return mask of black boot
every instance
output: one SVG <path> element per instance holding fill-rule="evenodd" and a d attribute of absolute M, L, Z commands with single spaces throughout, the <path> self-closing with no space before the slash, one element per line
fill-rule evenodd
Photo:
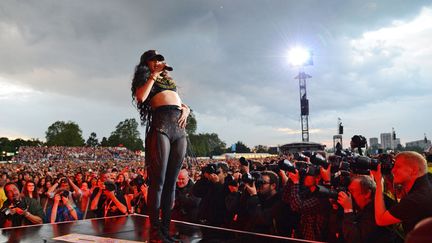
<path fill-rule="evenodd" d="M 159 223 L 152 225 L 150 229 L 150 233 L 149 242 L 152 243 L 173 243 L 176 241 L 172 241 L 166 237 L 165 236 L 162 232 L 162 229 Z"/>
<path fill-rule="evenodd" d="M 166 239 L 172 242 L 182 242 L 180 238 L 175 235 L 174 236 L 170 236 L 169 231 L 169 221 L 167 222 L 162 222 L 161 231 L 162 234 L 165 238 Z"/>

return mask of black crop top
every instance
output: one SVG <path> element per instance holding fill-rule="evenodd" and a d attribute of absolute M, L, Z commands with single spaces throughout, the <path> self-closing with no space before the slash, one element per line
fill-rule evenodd
<path fill-rule="evenodd" d="M 170 78 L 164 77 L 160 77 L 156 79 L 149 94 L 148 99 L 149 100 L 150 100 L 158 93 L 167 90 L 175 91 L 176 92 L 177 90 L 175 82 Z"/>

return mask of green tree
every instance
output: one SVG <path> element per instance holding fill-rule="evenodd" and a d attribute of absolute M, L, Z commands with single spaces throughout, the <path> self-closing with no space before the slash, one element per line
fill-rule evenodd
<path fill-rule="evenodd" d="M 200 157 L 201 156 L 207 156 L 209 157 L 214 155 L 218 155 L 222 154 L 226 145 L 223 141 L 221 141 L 216 133 L 205 133 L 201 134 L 193 134 L 189 135 L 190 143 L 189 151 L 192 151 L 193 155 Z"/>
<path fill-rule="evenodd" d="M 108 147 L 109 146 L 108 139 L 105 137 L 103 137 L 100 144 L 102 147 Z"/>
<path fill-rule="evenodd" d="M 194 114 L 192 110 L 188 118 L 186 127 L 186 131 L 188 135 L 190 135 L 195 134 L 197 127 L 197 121 Z"/>
<path fill-rule="evenodd" d="M 251 151 L 251 149 L 246 146 L 243 142 L 239 141 L 236 144 L 236 152 L 239 153 L 250 153 Z"/>
<path fill-rule="evenodd" d="M 97 136 L 95 132 L 92 132 L 86 142 L 86 145 L 91 147 L 95 147 L 99 145 L 99 140 L 98 142 Z"/>
<path fill-rule="evenodd" d="M 46 144 L 49 146 L 84 146 L 84 140 L 82 136 L 82 131 L 77 124 L 71 121 L 67 122 L 61 121 L 57 121 L 49 126 L 46 132 Z"/>
<path fill-rule="evenodd" d="M 263 145 L 258 145 L 254 147 L 253 151 L 257 153 L 267 153 L 268 151 L 268 147 Z"/>
<path fill-rule="evenodd" d="M 5 137 L 1 137 L 0 140 L 0 153 L 4 152 L 3 151 L 7 152 L 11 152 L 16 153 L 22 145 L 23 146 L 37 146 L 44 145 L 42 144 L 44 143 L 37 139 L 25 140 L 18 138 L 13 140 L 9 140 L 9 139 Z"/>
<path fill-rule="evenodd" d="M 138 122 L 133 118 L 131 119 L 127 119 L 121 122 L 116 126 L 116 130 L 112 132 L 109 138 L 108 137 L 108 142 L 109 146 L 117 146 L 122 145 L 127 148 L 134 151 L 139 150 L 144 150 L 143 143 L 142 139 L 140 138 L 140 134 L 138 130 Z"/>

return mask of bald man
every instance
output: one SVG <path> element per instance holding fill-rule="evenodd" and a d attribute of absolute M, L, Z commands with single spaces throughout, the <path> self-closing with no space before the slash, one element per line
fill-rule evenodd
<path fill-rule="evenodd" d="M 410 232 L 418 222 L 425 218 L 432 216 L 432 186 L 427 177 L 427 163 L 424 157 L 420 153 L 409 151 L 398 153 L 395 158 L 395 163 L 392 172 L 394 178 L 393 183 L 401 187 L 403 196 L 399 203 L 387 210 L 384 203 L 382 177 L 380 165 L 377 171 L 371 171 L 376 183 L 375 204 L 375 218 L 377 225 L 382 226 L 390 225 L 402 222 L 403 227 L 406 234 Z"/>
<path fill-rule="evenodd" d="M 192 193 L 192 188 L 194 184 L 192 180 L 190 179 L 188 171 L 186 169 L 182 169 L 179 173 L 177 181 L 177 187 L 176 187 L 174 208 L 172 211 L 172 218 L 178 220 L 192 222 L 197 222 L 198 207 L 200 202 L 200 198 L 195 197 Z"/>

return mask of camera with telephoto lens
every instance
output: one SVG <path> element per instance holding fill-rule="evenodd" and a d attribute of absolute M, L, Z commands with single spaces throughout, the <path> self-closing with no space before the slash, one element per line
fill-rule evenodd
<path fill-rule="evenodd" d="M 327 188 L 323 186 L 319 185 L 318 188 L 318 195 L 322 197 L 330 198 L 336 200 L 338 199 L 338 196 L 339 192 L 343 191 L 344 192 L 348 192 L 348 187 L 351 181 L 350 172 L 345 170 L 341 170 L 332 175 L 331 182 L 332 187 L 331 188 Z"/>
<path fill-rule="evenodd" d="M 392 170 L 394 166 L 394 163 L 395 161 L 393 156 L 389 154 L 380 154 L 378 157 L 378 161 L 381 165 L 381 171 L 383 175 L 390 175 Z"/>
<path fill-rule="evenodd" d="M 367 175 L 370 174 L 370 170 L 376 171 L 378 169 L 378 165 L 381 164 L 381 171 L 383 175 L 387 175 L 391 174 L 391 171 L 394 165 L 394 160 L 392 156 L 388 154 L 380 154 L 376 159 L 363 156 L 357 156 L 350 159 L 350 167 L 352 172 L 356 174 L 363 174 Z"/>
<path fill-rule="evenodd" d="M 325 157 L 320 154 L 315 152 L 316 153 L 312 153 L 310 157 L 310 162 L 315 165 L 320 166 L 326 169 L 327 169 L 330 164 L 326 159 Z"/>
<path fill-rule="evenodd" d="M 295 153 L 294 154 L 294 160 L 299 161 L 307 162 L 308 161 L 308 157 L 302 153 L 298 152 L 297 152 Z"/>
<path fill-rule="evenodd" d="M 286 159 L 282 159 L 284 160 L 280 160 L 277 164 L 277 166 L 276 166 L 278 170 L 281 170 L 293 173 L 295 173 L 296 168 L 295 165 L 288 160 Z"/>
<path fill-rule="evenodd" d="M 255 183 L 256 188 L 258 188 L 262 186 L 263 185 L 263 181 L 261 173 L 257 171 L 252 171 L 251 173 L 247 173 L 243 174 L 241 180 L 242 182 L 251 186 Z"/>

